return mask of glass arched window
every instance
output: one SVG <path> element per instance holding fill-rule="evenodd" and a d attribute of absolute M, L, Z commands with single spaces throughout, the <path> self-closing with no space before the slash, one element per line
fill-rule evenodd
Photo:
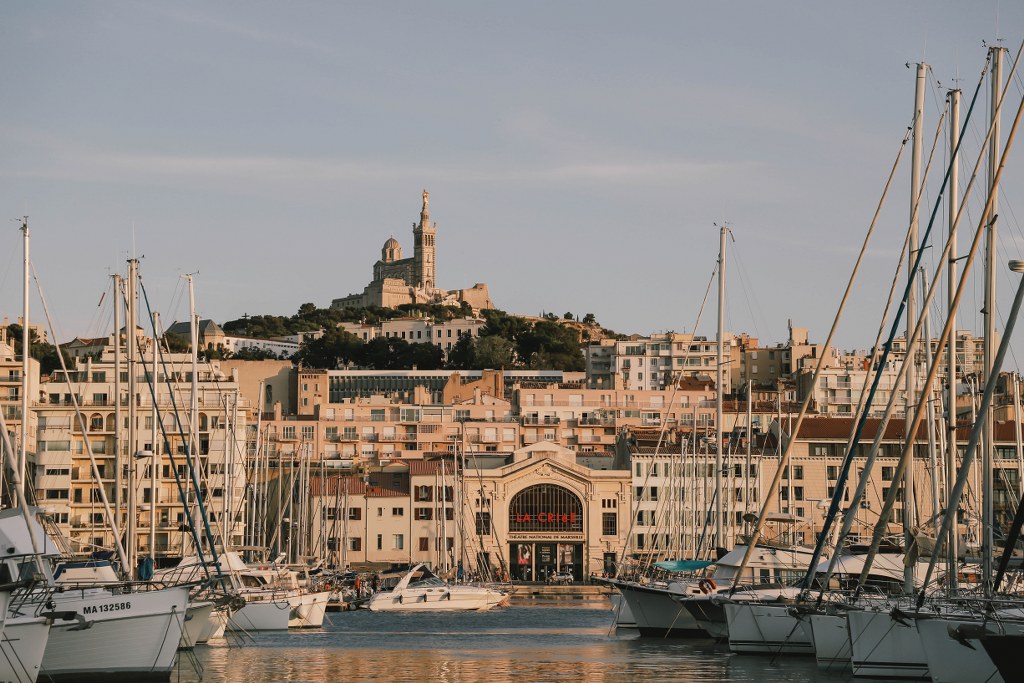
<path fill-rule="evenodd" d="M 513 532 L 583 532 L 583 510 L 581 500 L 570 491 L 560 486 L 549 484 L 539 484 L 527 488 L 517 494 L 512 498 L 509 509 L 509 530 Z"/>

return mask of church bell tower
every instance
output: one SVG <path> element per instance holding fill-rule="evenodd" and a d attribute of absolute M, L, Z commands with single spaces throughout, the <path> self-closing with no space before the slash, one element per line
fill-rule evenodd
<path fill-rule="evenodd" d="M 422 194 L 423 202 L 419 224 L 414 224 L 414 259 L 413 268 L 417 286 L 429 291 L 436 288 L 436 265 L 435 256 L 436 224 L 431 223 L 429 213 L 429 194 L 425 189 Z"/>

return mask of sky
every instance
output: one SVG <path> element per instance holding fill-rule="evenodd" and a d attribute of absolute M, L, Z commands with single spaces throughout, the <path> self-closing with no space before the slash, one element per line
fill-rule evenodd
<path fill-rule="evenodd" d="M 396 236 L 408 257 L 424 188 L 437 229 L 438 286 L 452 290 L 485 281 L 498 308 L 517 314 L 590 314 L 617 332 L 647 334 L 672 330 L 716 334 L 715 287 L 698 317 L 717 258 L 720 224 L 732 230 L 726 257 L 726 327 L 772 344 L 786 341 L 789 320 L 823 342 L 913 113 L 915 62 L 929 63 L 923 137 L 927 160 L 949 87 L 963 89 L 965 110 L 985 65 L 986 45 L 1006 46 L 1005 76 L 1024 36 L 1024 2 L 599 2 L 157 2 L 153 1 L 37 2 L 11 0 L 0 10 L 0 206 L 9 219 L 0 233 L 0 318 L 21 313 L 21 216 L 29 216 L 32 260 L 60 340 L 107 334 L 112 326 L 110 279 L 135 254 L 151 304 L 167 321 L 188 319 L 183 273 L 194 273 L 198 314 L 222 323 L 246 314 L 292 315 L 305 301 L 326 308 L 332 299 L 363 290 L 387 237 Z M 868 348 L 875 339 L 910 215 L 910 150 L 904 152 L 836 341 L 842 348 Z M 1013 148 L 1004 173 L 1000 200 L 999 311 L 1005 316 L 1017 282 L 1004 264 L 1022 256 L 1021 150 Z M 965 137 L 961 191 L 986 133 L 987 82 Z M 942 132 L 925 192 L 925 224 L 950 154 Z M 980 330 L 981 284 L 973 275 L 957 327 Z M 1021 78 L 1013 76 L 1002 119 L 1005 140 L 1021 97 Z M 968 197 L 963 230 L 975 229 L 984 199 Z M 933 269 L 941 243 L 924 260 Z M 1024 357 L 1023 340 L 1008 365 Z M 42 314 L 34 293 L 32 319 Z"/>

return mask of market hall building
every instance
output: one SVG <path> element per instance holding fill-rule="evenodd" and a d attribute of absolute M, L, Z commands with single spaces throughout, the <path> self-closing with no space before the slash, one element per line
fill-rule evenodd
<path fill-rule="evenodd" d="M 543 581 L 557 571 L 571 572 L 575 580 L 612 570 L 624 553 L 630 525 L 632 483 L 628 459 L 621 463 L 613 454 L 578 453 L 551 442 L 540 441 L 510 453 L 474 453 L 421 460 L 395 459 L 363 475 L 312 477 L 308 512 L 313 521 L 310 545 L 316 547 L 318 538 L 328 548 L 328 566 L 377 569 L 391 565 L 423 562 L 436 567 L 455 567 L 461 561 L 473 572 L 489 566 L 491 575 L 507 572 L 516 581 Z M 454 472 L 464 465 L 463 475 L 458 482 Z"/>
<path fill-rule="evenodd" d="M 504 464 L 495 463 L 490 467 L 471 456 L 467 458 L 465 477 L 467 506 L 472 508 L 479 544 L 478 560 L 499 568 L 499 553 L 512 579 L 520 581 L 542 581 L 557 571 L 571 571 L 575 580 L 613 569 L 625 549 L 630 522 L 631 498 L 631 474 L 628 463 L 619 463 L 610 455 L 580 454 L 551 442 L 541 441 L 513 452 Z"/>

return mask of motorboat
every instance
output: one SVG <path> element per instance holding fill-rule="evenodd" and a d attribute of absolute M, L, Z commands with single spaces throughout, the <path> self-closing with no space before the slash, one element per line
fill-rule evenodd
<path fill-rule="evenodd" d="M 431 571 L 426 565 L 421 563 L 416 565 L 406 573 L 392 590 L 375 593 L 370 599 L 366 607 L 372 611 L 483 611 L 508 605 L 509 596 L 505 591 L 489 587 L 465 584 L 449 584 Z"/>

